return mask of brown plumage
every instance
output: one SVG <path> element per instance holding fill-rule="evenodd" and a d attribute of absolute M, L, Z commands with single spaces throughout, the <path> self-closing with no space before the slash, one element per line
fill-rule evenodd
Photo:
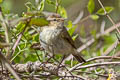
<path fill-rule="evenodd" d="M 56 53 L 63 54 L 65 56 L 70 55 L 68 54 L 72 54 L 79 62 L 85 62 L 85 61 L 82 57 L 77 51 L 76 49 L 77 49 L 74 44 L 74 42 L 64 26 L 64 19 L 57 15 L 55 17 L 55 13 L 54 15 L 52 15 L 47 18 L 50 22 L 49 26 L 46 26 L 42 27 L 42 30 L 40 34 L 40 41 L 42 46 L 46 51 L 50 53 L 53 53 L 58 54 Z"/>

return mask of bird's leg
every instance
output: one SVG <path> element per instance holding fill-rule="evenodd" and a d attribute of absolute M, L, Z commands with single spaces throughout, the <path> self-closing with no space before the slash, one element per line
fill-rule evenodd
<path fill-rule="evenodd" d="M 49 50 L 51 46 L 52 50 L 52 56 L 48 54 L 49 57 L 47 61 L 48 63 L 51 59 L 52 57 L 54 60 L 54 55 L 55 57 L 54 52 L 53 45 L 49 45 L 48 49 L 49 47 Z"/>
<path fill-rule="evenodd" d="M 53 56 L 52 54 L 53 60 L 55 58 L 55 54 L 54 50 L 53 45 L 51 45 L 52 49 Z"/>

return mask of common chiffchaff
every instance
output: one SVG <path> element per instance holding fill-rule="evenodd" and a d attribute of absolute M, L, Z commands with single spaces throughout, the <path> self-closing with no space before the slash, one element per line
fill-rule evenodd
<path fill-rule="evenodd" d="M 71 54 L 80 62 L 85 62 L 85 61 L 77 51 L 76 49 L 77 49 L 74 44 L 74 42 L 71 37 L 67 31 L 67 30 L 64 25 L 64 19 L 62 18 L 57 14 L 53 14 L 49 16 L 48 16 L 47 20 L 50 21 L 50 24 L 47 26 L 42 27 L 42 29 L 40 33 L 40 42 L 42 46 L 48 53 L 61 54 L 65 56 L 69 56 L 67 55 Z"/>

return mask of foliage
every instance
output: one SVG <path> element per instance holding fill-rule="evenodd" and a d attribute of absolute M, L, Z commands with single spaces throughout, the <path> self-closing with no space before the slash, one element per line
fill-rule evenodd
<path fill-rule="evenodd" d="M 22 15 L 21 17 L 15 14 L 8 12 L 10 11 L 3 6 L 7 5 L 1 0 L 0 0 L 0 4 L 4 3 L 5 4 L 1 6 L 2 8 L 2 10 L 0 14 L 0 46 L 1 52 L 7 54 L 8 52 L 13 53 L 10 60 L 8 61 L 13 62 L 16 64 L 25 63 L 26 63 L 30 61 L 35 62 L 39 60 L 40 62 L 44 62 L 48 60 L 48 57 L 46 57 L 47 53 L 44 52 L 39 50 L 33 49 L 30 47 L 35 43 L 39 43 L 39 34 L 41 27 L 49 25 L 49 21 L 47 20 L 45 15 L 43 13 L 46 3 L 54 7 L 55 10 L 53 10 L 64 18 L 68 18 L 68 14 L 66 10 L 61 4 L 61 0 L 42 0 L 36 4 L 30 3 L 32 2 L 27 2 L 25 5 L 27 10 L 20 15 Z M 88 32 L 85 30 L 85 26 L 81 21 L 82 26 L 80 24 L 80 29 L 78 28 L 79 24 L 72 24 L 74 23 L 70 20 L 67 21 L 65 21 L 65 25 L 70 35 L 74 41 L 76 41 L 78 45 L 78 46 L 82 44 L 84 46 L 85 45 L 87 49 L 84 49 L 80 51 L 84 56 L 85 59 L 90 59 L 88 58 L 105 55 L 107 54 L 104 54 L 108 49 L 117 39 L 115 34 L 104 34 L 104 35 L 95 30 L 93 25 L 89 25 L 94 29 Z M 94 21 L 97 22 L 101 17 L 101 15 L 104 16 L 106 15 L 103 8 L 101 8 L 97 10 L 95 10 L 95 0 L 89 0 L 87 5 L 87 9 L 89 13 L 87 17 L 86 19 L 86 17 L 81 20 L 80 21 L 90 18 Z M 79 74 L 83 76 L 88 77 L 94 79 L 99 77 L 99 75 L 93 75 L 97 73 L 104 74 L 106 74 L 106 70 L 100 67 L 96 67 L 96 69 L 93 69 L 89 70 L 86 68 L 78 70 L 78 73 L 77 71 L 73 71 L 73 73 L 77 75 Z M 67 61 L 65 61 L 65 66 L 66 64 L 67 68 L 70 68 L 78 64 L 77 60 L 71 59 Z M 110 56 L 118 52 L 119 52 L 120 46 L 118 45 L 116 45 L 114 49 L 111 51 L 106 55 Z M 59 55 L 55 55 L 55 58 L 54 60 L 53 58 L 49 61 L 53 64 L 58 62 L 55 59 L 57 59 L 59 62 L 61 59 L 61 55 L 57 54 Z M 105 6 L 107 7 L 104 7 L 107 12 L 107 14 L 110 14 L 114 9 L 114 7 L 109 6 Z M 86 46 L 89 45 L 84 43 L 86 43 L 93 38 L 94 42 L 91 46 Z M 84 64 L 82 66 L 90 64 L 97 63 L 97 61 L 92 61 Z M 62 77 L 56 76 L 58 77 L 54 76 L 51 78 L 56 80 L 57 79 Z M 75 34 L 75 30 L 79 30 L 81 32 L 77 34 Z M 15 49 L 14 50 L 15 43 L 18 41 L 17 45 Z M 92 73 L 89 75 L 86 73 L 90 71 Z M 7 36 L 10 38 L 8 42 L 7 41 Z M 81 42 L 78 42 L 77 41 L 79 37 L 80 41 Z M 24 73 L 28 75 L 32 73 Z M 107 68 L 111 67 L 113 66 L 107 66 Z M 82 72 L 85 74 L 80 74 L 81 71 Z M 100 62 L 103 60 L 97 60 Z M 40 72 L 36 72 L 35 74 L 39 73 Z M 9 52 L 8 50 L 7 48 L 9 48 Z M 107 61 L 109 60 L 105 60 L 103 61 Z M 10 34 L 8 33 L 9 31 L 10 33 Z M 20 41 L 17 40 L 19 40 L 20 37 Z"/>
<path fill-rule="evenodd" d="M 104 8 L 102 8 L 98 10 L 97 13 L 97 14 L 101 15 L 105 15 L 105 13 L 103 9 Z M 112 7 L 105 7 L 105 11 L 106 9 L 107 13 L 111 13 L 109 12 L 113 11 L 114 8 Z"/>

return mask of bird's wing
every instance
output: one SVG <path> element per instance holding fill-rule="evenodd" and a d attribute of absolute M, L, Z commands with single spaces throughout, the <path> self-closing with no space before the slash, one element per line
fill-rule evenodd
<path fill-rule="evenodd" d="M 74 43 L 74 42 L 71 37 L 67 31 L 65 27 L 63 27 L 62 32 L 62 36 L 66 41 L 70 43 L 73 48 L 77 49 Z M 74 56 L 80 63 L 82 62 L 86 62 L 84 58 L 75 50 L 76 52 L 71 54 Z"/>
<path fill-rule="evenodd" d="M 67 31 L 68 30 L 64 27 L 63 26 L 62 33 L 62 37 L 66 40 L 76 49 L 77 49 L 74 43 L 74 42 L 71 37 Z"/>

